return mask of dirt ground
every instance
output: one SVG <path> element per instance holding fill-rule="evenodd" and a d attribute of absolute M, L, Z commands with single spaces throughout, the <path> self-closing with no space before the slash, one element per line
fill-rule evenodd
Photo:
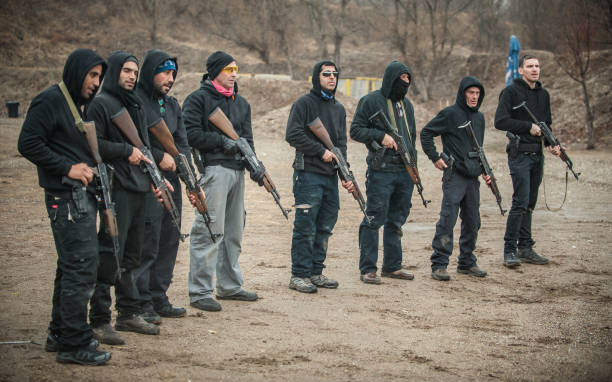
<path fill-rule="evenodd" d="M 0 380 L 30 381 L 84 380 L 99 381 L 124 380 L 339 381 L 400 380 L 609 381 L 612 377 L 612 186 L 611 152 L 569 150 L 577 169 L 583 173 L 579 182 L 570 179 L 566 204 L 559 213 L 544 209 L 543 190 L 533 219 L 537 250 L 552 260 L 547 266 L 524 265 L 513 271 L 502 267 L 504 221 L 488 188 L 481 186 L 482 226 L 476 252 L 481 267 L 490 273 L 484 280 L 456 274 L 456 252 L 449 267 L 452 280 L 444 284 L 430 278 L 431 242 L 441 203 L 440 174 L 422 154 L 420 163 L 426 197 L 434 201 L 426 210 L 415 193 L 412 211 L 404 228 L 404 267 L 415 273 L 415 281 L 384 280 L 382 285 L 365 285 L 359 281 L 357 229 L 362 217 L 355 200 L 342 191 L 339 219 L 329 244 L 326 274 L 340 282 L 340 288 L 307 296 L 288 289 L 292 220 L 286 222 L 269 194 L 247 180 L 246 206 L 248 215 L 241 260 L 246 289 L 259 293 L 259 302 L 224 302 L 221 313 L 202 312 L 188 307 L 187 283 L 189 243 L 181 244 L 170 294 L 172 303 L 189 308 L 186 319 L 164 319 L 159 337 L 125 333 L 126 346 L 101 346 L 113 354 L 108 366 L 92 368 L 60 364 L 38 344 L 0 345 Z M 51 310 L 52 281 L 55 273 L 56 254 L 34 166 L 16 153 L 16 141 L 22 120 L 0 119 L 0 341 L 23 340 L 44 341 Z M 255 133 L 258 152 L 276 183 L 285 206 L 291 206 L 292 149 L 279 138 Z M 485 148 L 498 179 L 506 209 L 509 205 L 512 191 L 500 133 L 488 129 Z M 564 169 L 559 160 L 548 155 L 546 183 L 548 203 L 557 207 L 563 197 Z M 365 147 L 349 142 L 349 161 L 364 191 Z M 194 212 L 185 210 L 184 229 L 189 230 Z"/>

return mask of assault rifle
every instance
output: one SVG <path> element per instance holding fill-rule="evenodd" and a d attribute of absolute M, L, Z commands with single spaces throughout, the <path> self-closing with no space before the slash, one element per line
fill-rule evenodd
<path fill-rule="evenodd" d="M 151 152 L 144 144 L 140 138 L 136 127 L 126 109 L 123 109 L 116 117 L 112 118 L 113 122 L 129 140 L 131 144 L 138 148 L 152 163 L 141 161 L 140 165 L 149 176 L 155 188 L 161 191 L 162 203 L 164 207 L 170 214 L 173 223 L 179 232 L 179 237 L 182 242 L 190 235 L 180 233 L 180 215 L 165 180 L 162 176 L 160 171 L 156 164 Z"/>
<path fill-rule="evenodd" d="M 500 209 L 502 216 L 504 215 L 507 210 L 502 209 L 502 198 L 494 175 L 485 155 L 484 151 L 481 145 L 479 144 L 470 121 L 468 121 L 464 124 L 459 126 L 458 128 L 465 128 L 468 130 L 468 134 L 473 138 L 473 148 L 477 153 L 479 161 L 481 165 L 482 174 L 490 177 L 490 182 L 488 185 L 496 199 L 496 201 Z"/>
<path fill-rule="evenodd" d="M 96 166 L 93 170 L 98 179 L 96 187 L 96 198 L 102 219 L 107 233 L 112 240 L 113 248 L 113 253 L 116 265 L 116 279 L 121 279 L 120 254 L 120 246 L 119 241 L 115 207 L 111 197 L 110 177 L 108 174 L 106 165 L 103 162 L 99 153 L 98 141 L 94 122 L 84 122 L 79 114 L 75 105 L 64 82 L 62 80 L 58 85 L 70 109 L 78 129 L 85 134 L 86 139 Z M 71 181 L 74 179 L 64 178 Z M 78 183 L 82 186 L 82 182 Z"/>
<path fill-rule="evenodd" d="M 159 123 L 150 128 L 149 130 L 163 146 L 165 150 L 174 158 L 177 168 L 178 175 L 185 184 L 188 193 L 195 197 L 195 207 L 204 219 L 205 224 L 210 234 L 211 240 L 215 243 L 217 238 L 221 236 L 220 234 L 214 234 L 211 228 L 212 219 L 209 214 L 204 193 L 202 189 L 196 180 L 195 176 L 192 171 L 186 156 L 178 151 L 175 145 L 173 137 L 163 119 L 161 119 Z"/>
<path fill-rule="evenodd" d="M 238 136 L 231 122 L 219 107 L 218 107 L 209 115 L 208 120 L 232 140 L 236 141 L 237 146 L 241 153 L 245 158 L 247 162 L 247 168 L 251 171 L 263 170 L 264 174 L 263 183 L 264 188 L 273 196 L 274 200 L 281 210 L 282 213 L 287 220 L 289 219 L 288 214 L 291 210 L 290 209 L 286 209 L 281 205 L 280 196 L 269 174 L 260 160 L 256 156 L 249 144 L 245 139 Z"/>
<path fill-rule="evenodd" d="M 412 146 L 408 147 L 404 144 L 402 137 L 398 132 L 394 130 L 390 122 L 381 109 L 368 118 L 371 123 L 378 128 L 391 136 L 396 143 L 398 152 L 411 179 L 415 185 L 425 207 L 426 209 L 431 200 L 425 200 L 423 193 L 423 188 L 416 161 L 416 153 Z"/>
<path fill-rule="evenodd" d="M 336 156 L 337 160 L 333 160 L 339 175 L 342 180 L 352 182 L 354 187 L 352 194 L 354 198 L 358 203 L 363 213 L 368 224 L 372 221 L 373 217 L 366 215 L 366 204 L 352 171 L 350 171 L 347 161 L 344 158 L 340 149 L 334 146 L 328 132 L 318 116 L 315 120 L 308 124 L 309 128 L 313 133 L 323 144 L 330 151 Z"/>
<path fill-rule="evenodd" d="M 513 107 L 514 110 L 522 108 L 528 113 L 533 122 L 539 126 L 541 131 L 542 135 L 546 141 L 551 147 L 558 146 L 560 147 L 560 153 L 559 157 L 566 163 L 567 167 L 572 173 L 576 180 L 578 180 L 581 173 L 576 173 L 573 169 L 573 164 L 571 160 L 567 154 L 565 150 L 561 145 L 557 138 L 553 135 L 552 130 L 548 127 L 546 123 L 542 121 L 538 121 L 535 116 L 527 106 L 526 101 L 524 101 L 518 105 Z"/>

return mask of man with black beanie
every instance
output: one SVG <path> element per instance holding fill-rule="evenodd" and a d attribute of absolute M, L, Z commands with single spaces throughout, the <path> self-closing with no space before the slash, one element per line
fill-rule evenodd
<path fill-rule="evenodd" d="M 87 304 L 95 285 L 98 260 L 98 244 L 96 236 L 97 203 L 91 187 L 85 188 L 93 181 L 94 175 L 90 167 L 95 165 L 84 134 L 77 127 L 77 123 L 68 103 L 73 103 L 80 118 L 84 117 L 81 109 L 94 97 L 106 71 L 106 63 L 99 55 L 88 49 L 76 49 L 67 59 L 62 76 L 63 84 L 51 86 L 33 99 L 22 127 L 18 142 L 18 151 L 37 166 L 39 184 L 45 191 L 45 201 L 58 256 L 56 275 L 54 283 L 52 317 L 45 346 L 47 352 L 56 352 L 56 362 L 90 365 L 102 365 L 110 359 L 111 353 L 97 351 L 98 341 L 93 338 L 92 328 L 87 322 Z M 60 89 L 64 84 L 69 94 L 67 99 Z M 72 186 L 69 181 L 76 181 L 79 186 Z"/>
<path fill-rule="evenodd" d="M 297 100 L 292 106 L 286 128 L 286 140 L 296 151 L 294 163 L 293 188 L 296 209 L 291 249 L 292 271 L 289 288 L 305 293 L 316 293 L 318 288 L 338 288 L 338 282 L 328 278 L 322 274 L 328 246 L 328 241 L 338 217 L 339 203 L 337 171 L 333 161 L 336 157 L 310 130 L 309 125 L 318 118 L 326 129 L 334 146 L 338 147 L 346 159 L 346 113 L 344 107 L 335 97 L 339 71 L 332 61 L 323 61 L 316 64 L 313 69 L 311 91 Z M 343 187 L 352 192 L 353 188 L 352 182 L 342 182 Z"/>
<path fill-rule="evenodd" d="M 140 167 L 141 161 L 149 161 L 139 149 L 131 144 L 120 130 L 118 124 L 118 117 L 126 114 L 135 126 L 142 141 L 149 147 L 148 133 L 145 128 L 145 116 L 141 106 L 142 102 L 136 95 L 134 91 L 138 75 L 138 60 L 131 54 L 121 51 L 116 51 L 111 54 L 108 60 L 109 70 L 101 91 L 92 102 L 87 112 L 88 117 L 96 122 L 100 154 L 103 160 L 114 168 L 112 184 L 112 197 L 116 208 L 120 250 L 119 258 L 121 275 L 115 280 L 116 268 L 111 237 L 103 230 L 99 231 L 100 263 L 95 291 L 91 299 L 90 318 L 96 336 L 102 343 L 123 344 L 123 339 L 110 327 L 111 315 L 111 300 L 110 287 L 114 284 L 118 315 L 114 329 L 122 331 L 131 331 L 144 334 L 159 334 L 159 328 L 155 325 L 147 322 L 140 316 L 141 310 L 133 272 L 140 264 L 144 235 L 144 218 L 147 193 L 151 193 L 151 185 L 148 177 Z M 160 165 L 163 158 L 163 151 L 152 149 L 153 157 Z"/>
<path fill-rule="evenodd" d="M 414 185 L 397 151 L 397 143 L 378 126 L 369 120 L 372 115 L 379 111 L 383 112 L 402 138 L 406 147 L 415 146 L 416 133 L 413 106 L 406 96 L 412 76 L 409 67 L 397 61 L 392 61 L 385 69 L 381 89 L 372 92 L 360 99 L 350 129 L 351 138 L 366 145 L 368 152 L 366 160 L 368 167 L 366 174 L 366 192 L 367 198 L 366 215 L 373 218 L 369 221 L 364 217 L 359 230 L 360 259 L 359 264 L 361 279 L 364 283 L 381 284 L 381 280 L 377 273 L 378 248 L 379 244 L 379 228 L 384 225 L 382 276 L 406 280 L 411 280 L 415 276 L 402 269 L 402 227 L 408 217 L 411 207 L 411 201 Z"/>
<path fill-rule="evenodd" d="M 206 63 L 207 72 L 203 76 L 200 88 L 189 95 L 184 102 L 183 109 L 184 121 L 187 132 L 189 145 L 194 148 L 194 160 L 201 175 L 200 183 L 206 195 L 209 212 L 212 219 L 211 227 L 214 233 L 220 235 L 220 239 L 213 241 L 200 214 L 196 214 L 190 234 L 190 258 L 189 287 L 190 305 L 198 309 L 209 311 L 220 311 L 222 306 L 212 297 L 213 287 L 213 277 L 216 271 L 216 295 L 218 299 L 227 299 L 245 301 L 255 301 L 259 297 L 254 293 L 242 289 L 243 280 L 239 262 L 243 230 L 245 222 L 244 195 L 244 171 L 246 167 L 245 160 L 239 151 L 235 141 L 229 138 L 209 120 L 209 116 L 218 108 L 228 117 L 239 137 L 245 139 L 254 151 L 251 123 L 251 109 L 249 104 L 238 92 L 238 86 L 236 82 L 238 67 L 233 57 L 223 51 L 216 51 L 209 56 Z M 261 183 L 265 173 L 253 171 L 249 174 L 254 181 Z"/>
<path fill-rule="evenodd" d="M 161 317 L 175 318 L 184 316 L 186 312 L 185 308 L 172 306 L 166 293 L 171 283 L 179 245 L 180 232 L 173 223 L 171 215 L 156 199 L 153 193 L 147 193 L 145 224 L 145 240 L 140 265 L 135 272 L 142 309 L 142 316 L 146 321 L 157 324 L 161 323 Z M 180 106 L 177 100 L 168 94 L 174 83 L 178 72 L 177 59 L 160 50 L 153 49 L 147 52 L 144 59 L 136 90 L 137 94 L 142 101 L 147 117 L 147 129 L 158 124 L 163 119 L 173 137 L 175 145 L 180 152 L 190 159 L 190 152 Z M 163 175 L 173 186 L 172 196 L 180 217 L 182 206 L 181 184 L 175 171 L 164 171 Z M 152 147 L 163 150 L 161 143 L 151 133 L 150 138 Z M 171 166 L 173 159 L 168 153 L 164 153 L 164 160 L 169 160 Z"/>
<path fill-rule="evenodd" d="M 478 267 L 476 257 L 473 253 L 480 225 L 479 205 L 480 200 L 478 176 L 483 172 L 473 143 L 473 138 L 465 123 L 470 122 L 480 146 L 482 146 L 485 130 L 485 118 L 478 110 L 484 98 L 485 92 L 481 83 L 475 77 L 467 76 L 461 80 L 457 93 L 456 103 L 442 110 L 421 130 L 421 143 L 424 152 L 438 170 L 445 171 L 442 181 L 443 198 L 440 215 L 432 245 L 434 251 L 431 256 L 432 276 L 435 280 L 446 281 L 451 279 L 446 270 L 453 247 L 453 231 L 459 212 L 461 217 L 461 235 L 459 241 L 459 255 L 457 272 L 477 277 L 484 277 L 488 274 Z M 454 158 L 454 165 L 451 169 L 437 151 L 434 142 L 435 136 L 441 136 L 443 151 L 450 158 Z M 490 182 L 489 176 L 483 176 L 486 182 Z"/>

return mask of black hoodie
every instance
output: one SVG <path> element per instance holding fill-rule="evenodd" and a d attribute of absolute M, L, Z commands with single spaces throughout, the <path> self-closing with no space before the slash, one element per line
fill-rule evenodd
<path fill-rule="evenodd" d="M 531 89 L 523 79 L 519 78 L 513 80 L 512 84 L 503 89 L 499 97 L 499 103 L 495 115 L 495 128 L 504 131 L 508 131 L 520 137 L 521 143 L 534 144 L 540 144 L 542 137 L 536 136 L 532 136 L 529 132 L 531 128 L 532 120 L 526 111 L 523 108 L 515 110 L 512 108 L 525 101 L 528 107 L 539 121 L 544 121 L 550 128 L 552 123 L 551 114 L 549 93 L 544 89 L 539 81 L 536 84 L 535 88 Z"/>
<path fill-rule="evenodd" d="M 143 107 L 146 117 L 146 126 L 147 130 L 158 123 L 163 118 L 169 130 L 173 136 L 175 145 L 180 152 L 190 159 L 190 149 L 188 143 L 181 110 L 178 101 L 172 96 L 158 94 L 154 87 L 155 69 L 161 64 L 171 58 L 175 62 L 176 68 L 173 74 L 175 80 L 178 72 L 178 64 L 177 59 L 160 50 L 153 49 L 148 51 L 145 56 L 142 66 L 136 90 L 136 93 L 143 103 Z M 163 147 L 151 133 L 150 138 L 151 146 L 157 150 L 164 151 Z M 173 179 L 177 176 L 175 172 L 164 172 L 164 176 L 169 179 Z"/>
<path fill-rule="evenodd" d="M 150 181 L 139 166 L 130 165 L 127 158 L 133 153 L 133 146 L 114 124 L 111 119 L 120 114 L 123 109 L 127 109 L 139 133 L 141 139 L 146 146 L 150 148 L 149 135 L 145 128 L 145 118 L 140 99 L 136 95 L 134 91 L 127 91 L 119 86 L 118 81 L 122 66 L 127 59 L 134 56 L 122 51 L 112 52 L 108 60 L 108 74 L 102 86 L 102 91 L 95 97 L 87 111 L 87 117 L 95 122 L 99 143 L 99 149 L 102 160 L 112 165 L 115 169 L 114 178 L 124 188 L 131 191 L 140 192 L 150 191 Z M 152 150 L 156 163 L 162 159 L 163 152 Z"/>
<path fill-rule="evenodd" d="M 440 111 L 421 131 L 421 144 L 424 152 L 433 163 L 439 160 L 440 156 L 436 149 L 433 137 L 441 135 L 443 150 L 446 154 L 451 155 L 456 159 L 456 170 L 465 176 L 476 177 L 481 173 L 480 165 L 477 158 L 469 158 L 468 153 L 474 151 L 473 140 L 465 128 L 457 128 L 470 120 L 479 143 L 482 147 L 484 138 L 485 124 L 484 116 L 478 110 L 485 96 L 484 88 L 477 78 L 466 76 L 461 81 L 457 92 L 456 103 Z M 481 90 L 476 108 L 469 107 L 466 102 L 465 92 L 468 88 L 476 86 Z"/>
<path fill-rule="evenodd" d="M 234 94 L 228 97 L 218 92 L 206 73 L 201 80 L 201 87 L 189 95 L 183 103 L 183 118 L 190 146 L 199 150 L 206 159 L 206 165 L 218 165 L 237 170 L 245 170 L 245 161 L 237 158 L 233 155 L 224 155 L 223 150 L 223 139 L 224 135 L 218 128 L 208 121 L 208 117 L 218 106 L 231 122 L 238 136 L 247 140 L 254 151 L 254 145 L 251 124 L 251 108 L 248 102 L 238 92 L 238 84 L 234 83 Z"/>
<path fill-rule="evenodd" d="M 18 141 L 18 149 L 21 154 L 37 166 L 39 181 L 39 185 L 55 196 L 70 198 L 71 187 L 61 183 L 62 176 L 66 176 L 74 164 L 85 163 L 93 167 L 94 163 L 84 135 L 76 126 L 74 118 L 64 97 L 58 85 L 53 85 L 34 98 L 27 113 Z M 73 101 L 79 106 L 87 106 L 87 101 L 81 98 L 81 89 L 86 75 L 95 65 L 102 65 L 101 82 L 106 70 L 105 60 L 91 50 L 85 49 L 76 49 L 68 58 L 65 64 L 62 79 L 66 85 Z"/>
<path fill-rule="evenodd" d="M 379 110 L 383 111 L 391 123 L 391 118 L 395 119 L 398 130 L 404 141 L 405 145 L 415 147 L 416 127 L 412 103 L 405 96 L 402 102 L 406 115 L 406 119 L 399 116 L 395 107 L 393 117 L 389 116 L 387 99 L 390 99 L 393 83 L 405 72 L 412 80 L 412 75 L 409 67 L 397 61 L 392 61 L 385 69 L 381 89 L 372 92 L 361 98 L 356 109 L 354 118 L 351 125 L 350 132 L 351 138 L 359 142 L 365 143 L 369 151 L 366 161 L 370 168 L 375 170 L 391 172 L 405 171 L 405 168 L 397 151 L 391 150 L 386 150 L 383 159 L 376 168 L 372 165 L 376 150 L 372 146 L 372 141 L 381 144 L 386 133 L 369 123 L 369 118 Z M 407 127 L 405 121 L 409 122 Z"/>
<path fill-rule="evenodd" d="M 299 98 L 292 106 L 286 128 L 286 141 L 296 149 L 296 159 L 292 165 L 296 169 L 330 175 L 337 173 L 332 163 L 323 162 L 321 158 L 326 148 L 309 129 L 308 124 L 319 117 L 329 134 L 333 144 L 340 149 L 345 159 L 347 154 L 346 137 L 346 113 L 343 105 L 334 98 L 328 99 L 323 98 L 319 77 L 323 65 L 336 65 L 328 61 L 320 61 L 313 67 L 312 82 L 313 86 L 309 93 Z M 335 94 L 335 88 L 331 95 Z"/>

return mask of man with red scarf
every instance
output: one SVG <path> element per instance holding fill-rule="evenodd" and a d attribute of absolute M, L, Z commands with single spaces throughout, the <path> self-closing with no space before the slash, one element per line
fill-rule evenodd
<path fill-rule="evenodd" d="M 191 307 L 208 311 L 220 311 L 222 306 L 212 297 L 213 287 L 213 277 L 216 270 L 216 298 L 254 302 L 259 297 L 254 293 L 242 289 L 243 279 L 238 259 L 241 252 L 241 243 L 245 220 L 244 197 L 244 173 L 246 163 L 235 142 L 229 138 L 208 119 L 211 113 L 218 108 L 228 117 L 239 137 L 245 139 L 254 151 L 251 123 L 251 109 L 249 104 L 238 92 L 238 87 L 236 82 L 238 67 L 233 57 L 223 51 L 216 51 L 209 56 L 206 63 L 207 70 L 202 79 L 200 88 L 189 95 L 183 105 L 184 122 L 187 132 L 189 145 L 194 149 L 194 160 L 201 175 L 200 184 L 206 195 L 209 212 L 213 221 L 211 225 L 212 231 L 220 238 L 213 241 L 202 216 L 197 213 L 192 226 L 190 238 L 190 268 L 188 284 Z M 261 185 L 265 171 L 251 171 L 249 176 Z"/>

